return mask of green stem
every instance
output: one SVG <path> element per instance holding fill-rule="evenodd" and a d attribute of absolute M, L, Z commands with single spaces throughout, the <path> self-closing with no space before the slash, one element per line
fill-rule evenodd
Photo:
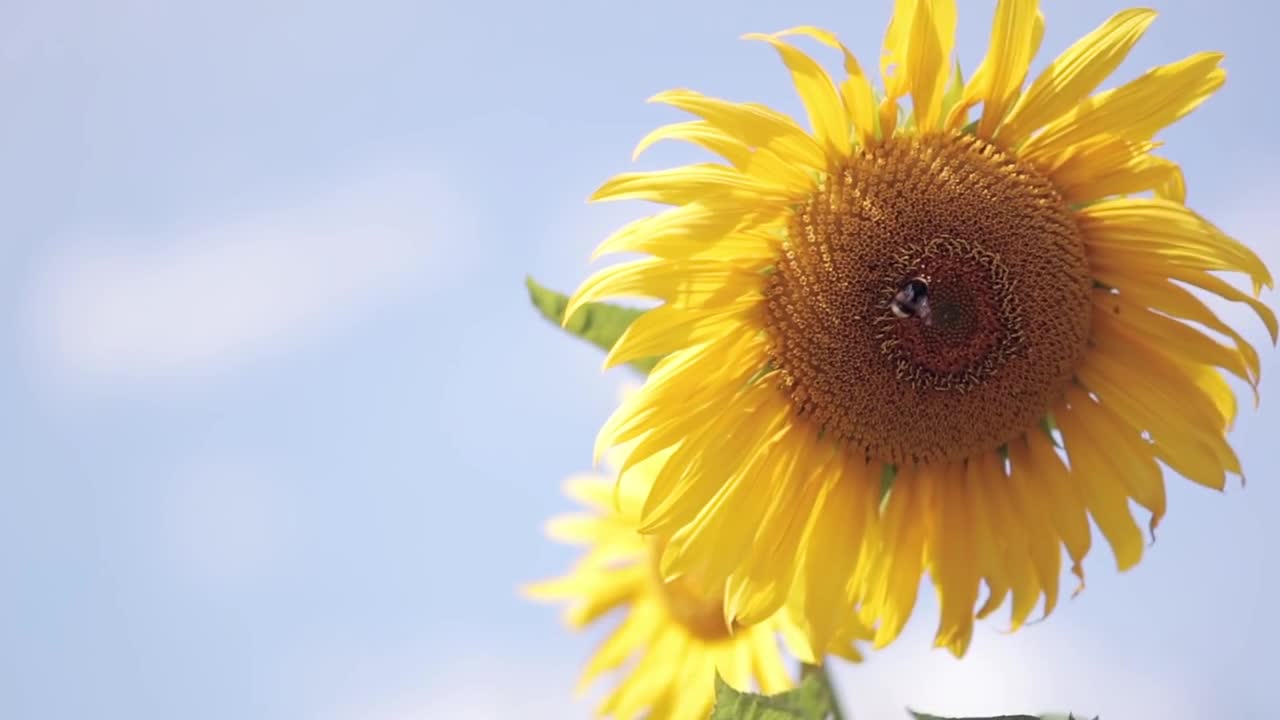
<path fill-rule="evenodd" d="M 811 675 L 817 677 L 825 691 L 827 700 L 828 717 L 832 720 L 846 720 L 840 701 L 831 677 L 825 665 L 812 665 L 805 662 L 802 666 L 802 676 L 806 677 Z"/>

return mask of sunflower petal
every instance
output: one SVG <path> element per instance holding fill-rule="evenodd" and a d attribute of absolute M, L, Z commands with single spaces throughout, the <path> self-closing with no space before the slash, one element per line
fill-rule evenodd
<path fill-rule="evenodd" d="M 831 79 L 823 68 L 808 55 L 774 35 L 752 33 L 742 36 L 746 39 L 760 40 L 773 46 L 790 72 L 798 93 L 805 107 L 815 136 L 831 158 L 847 157 L 851 151 L 850 138 L 850 123 L 842 99 Z"/>
<path fill-rule="evenodd" d="M 924 558 L 925 524 L 918 521 L 930 503 L 929 499 L 934 483 L 920 481 L 920 468 L 914 470 L 904 469 L 890 492 L 882 522 L 884 545 L 878 554 L 880 561 L 868 589 L 867 607 L 879 620 L 874 641 L 875 648 L 883 648 L 897 637 L 912 613 L 917 600 Z"/>
<path fill-rule="evenodd" d="M 781 208 L 775 211 L 746 209 L 735 203 L 694 202 L 628 223 L 607 237 L 592 253 L 592 261 L 608 254 L 622 252 L 638 252 L 665 258 L 680 258 L 701 255 L 724 260 L 744 259 L 751 260 L 775 257 L 777 253 L 777 238 L 774 230 L 784 216 Z"/>
<path fill-rule="evenodd" d="M 1073 564 L 1072 571 L 1082 583 L 1076 592 L 1083 587 L 1083 561 L 1091 547 L 1091 536 L 1085 500 L 1078 487 L 1073 481 L 1048 436 L 1042 433 L 1033 431 L 1024 436 L 1028 450 L 1025 466 L 1030 477 L 1042 478 L 1049 497 L 1049 504 L 1054 526 L 1061 537 Z"/>
<path fill-rule="evenodd" d="M 1258 379 L 1249 366 L 1245 354 L 1216 342 L 1198 330 L 1182 322 L 1133 305 L 1124 301 L 1117 295 L 1109 293 L 1094 293 L 1094 326 L 1109 326 L 1115 331 L 1142 338 L 1153 344 L 1178 348 L 1179 354 L 1187 360 L 1223 368 L 1256 388 Z"/>
<path fill-rule="evenodd" d="M 1273 286 L 1272 276 L 1257 254 L 1242 243 L 1227 235 L 1203 218 L 1178 203 L 1152 198 L 1126 198 L 1104 201 L 1086 206 L 1077 212 L 1077 221 L 1089 251 L 1112 249 L 1157 255 L 1183 264 L 1188 260 L 1210 263 L 1206 268 L 1237 271 L 1248 273 L 1256 285 Z"/>
<path fill-rule="evenodd" d="M 1112 271 L 1093 272 L 1096 279 L 1119 290 L 1119 301 L 1154 310 L 1165 315 L 1194 322 L 1231 338 L 1253 377 L 1259 377 L 1261 370 L 1261 359 L 1255 347 L 1232 327 L 1224 322 L 1201 300 L 1189 291 L 1167 280 L 1150 280 L 1146 278 L 1126 276 Z"/>
<path fill-rule="evenodd" d="M 852 602 L 851 586 L 859 568 L 859 556 L 868 534 L 874 532 L 875 506 L 873 491 L 878 493 L 878 480 L 874 489 L 865 466 L 834 453 L 833 447 L 826 457 L 818 456 L 819 470 L 814 479 L 820 484 L 798 558 L 802 582 L 797 585 L 795 600 L 810 655 L 818 659 L 837 637 L 839 629 L 849 615 Z"/>
<path fill-rule="evenodd" d="M 670 260 L 662 259 L 643 259 L 619 264 L 602 269 L 585 280 L 568 302 L 564 314 L 564 323 L 572 318 L 576 310 L 587 303 L 607 298 L 628 297 L 655 298 L 674 304 L 685 306 L 727 304 L 750 292 L 760 291 L 764 278 L 756 271 L 719 261 L 700 258 Z"/>
<path fill-rule="evenodd" d="M 979 572 L 975 553 L 974 520 L 967 495 L 970 491 L 961 466 L 952 464 L 941 474 L 930 513 L 935 530 L 928 546 L 929 569 L 941 609 L 934 647 L 947 647 L 957 658 L 964 654 L 972 638 L 974 608 L 978 598 Z"/>
<path fill-rule="evenodd" d="M 830 47 L 840 50 L 843 57 L 843 66 L 846 76 L 839 89 L 845 105 L 847 115 L 852 124 L 860 145 L 865 146 L 875 139 L 877 131 L 876 103 L 871 83 L 862 69 L 856 58 L 834 33 L 811 26 L 800 26 L 777 33 L 778 37 L 793 35 L 803 35 L 814 39 Z"/>
<path fill-rule="evenodd" d="M 721 307 L 690 309 L 666 305 L 648 311 L 632 322 L 614 344 L 603 363 L 606 369 L 637 359 L 666 355 L 674 351 L 697 345 L 720 336 L 738 331 L 752 321 L 760 311 L 759 299 L 751 298 Z"/>
<path fill-rule="evenodd" d="M 1028 535 L 1028 550 L 1042 586 L 1044 605 L 1043 617 L 1050 615 L 1055 608 L 1059 594 L 1059 576 L 1061 568 L 1061 554 L 1058 535 L 1054 528 L 1049 506 L 1052 500 L 1030 466 L 1029 451 L 1024 438 L 1009 444 L 1010 462 L 1010 484 L 1015 510 L 1019 516 L 1025 518 Z"/>
<path fill-rule="evenodd" d="M 609 179 L 591 195 L 590 201 L 646 200 L 669 205 L 682 205 L 712 197 L 740 198 L 749 203 L 774 203 L 784 205 L 791 200 L 791 194 L 786 186 L 767 182 L 744 173 L 732 167 L 711 163 L 701 163 L 663 170 L 621 173 Z"/>
<path fill-rule="evenodd" d="M 884 136 L 890 135 L 896 122 L 897 100 L 907 94 L 911 95 L 916 127 L 922 130 L 936 129 L 940 123 L 940 109 L 950 65 L 950 57 L 954 41 L 956 22 L 956 8 L 954 0 L 896 0 L 893 18 L 886 33 L 881 61 L 881 70 L 885 83 L 886 97 L 881 106 L 880 121 Z"/>
<path fill-rule="evenodd" d="M 827 168 L 827 159 L 821 145 L 787 116 L 756 104 L 736 103 L 709 97 L 690 90 L 668 90 L 652 97 L 649 101 L 670 105 L 700 117 L 729 136 L 737 139 L 745 145 L 751 147 L 767 148 L 782 158 L 822 172 Z"/>
<path fill-rule="evenodd" d="M 1086 421 L 1076 403 L 1070 406 L 1061 404 L 1055 411 L 1054 416 L 1061 431 L 1071 465 L 1070 475 L 1080 489 L 1090 513 L 1112 549 L 1118 569 L 1122 571 L 1131 568 L 1141 560 L 1144 546 L 1141 532 L 1134 520 L 1128 506 L 1128 496 L 1122 489 L 1116 470 L 1111 465 L 1106 451 L 1092 440 L 1084 428 Z"/>
<path fill-rule="evenodd" d="M 744 170 L 750 158 L 751 150 L 739 140 L 729 136 L 708 122 L 701 120 L 696 120 L 664 125 L 653 130 L 640 140 L 632 154 L 632 161 L 637 160 L 642 153 L 658 142 L 664 140 L 682 140 L 699 146 L 719 155 L 737 169 Z"/>
<path fill-rule="evenodd" d="M 1222 53 L 1198 53 L 1180 61 L 1152 69 L 1142 76 L 1118 88 L 1104 92 L 1080 102 L 1076 107 L 1050 123 L 1022 146 L 1019 152 L 1021 158 L 1030 163 L 1039 164 L 1079 143 L 1110 134 L 1133 140 L 1148 140 L 1161 130 L 1192 111 L 1217 90 L 1225 80 L 1225 71 L 1217 67 L 1223 57 Z"/>
<path fill-rule="evenodd" d="M 1062 160 L 1053 162 L 1052 180 L 1068 203 L 1084 203 L 1114 195 L 1127 195 L 1156 190 L 1157 196 L 1168 195 L 1168 199 L 1181 203 L 1180 195 L 1185 197 L 1180 168 L 1175 162 L 1149 154 L 1159 144 L 1148 141 L 1131 141 L 1117 136 L 1105 136 L 1094 142 L 1077 146 L 1067 153 Z"/>
<path fill-rule="evenodd" d="M 1012 145 L 1018 145 L 1035 130 L 1058 118 L 1071 109 L 1091 92 L 1117 68 L 1156 17 L 1156 12 L 1146 9 L 1131 9 L 1118 13 L 1063 52 L 1037 77 L 1020 97 L 997 132 L 997 137 Z"/>
<path fill-rule="evenodd" d="M 993 138 L 1000 122 L 1017 97 L 1028 72 L 1030 64 L 1039 44 L 1038 34 L 1043 32 L 1043 18 L 1038 8 L 1038 0 L 1000 0 L 997 5 L 990 45 L 979 71 L 975 73 L 973 91 L 984 105 L 976 133 L 983 138 Z"/>
<path fill-rule="evenodd" d="M 1107 457 L 1131 497 L 1152 514 L 1149 525 L 1153 533 L 1166 511 L 1166 493 L 1161 471 L 1154 457 L 1154 448 L 1106 406 L 1086 399 L 1082 392 L 1073 396 L 1084 428 L 1096 445 L 1110 444 L 1111 451 L 1107 453 Z"/>

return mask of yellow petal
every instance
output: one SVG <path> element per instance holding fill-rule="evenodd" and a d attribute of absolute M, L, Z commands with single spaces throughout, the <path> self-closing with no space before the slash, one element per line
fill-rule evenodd
<path fill-rule="evenodd" d="M 649 616 L 643 613 L 632 611 L 595 651 L 581 673 L 577 690 L 582 692 L 602 673 L 618 668 L 631 657 L 642 650 L 652 631 L 652 625 L 647 621 Z"/>
<path fill-rule="evenodd" d="M 1152 280 L 1140 277 L 1129 277 L 1107 270 L 1093 273 L 1096 279 L 1121 291 L 1118 300 L 1140 307 L 1148 307 L 1164 315 L 1195 322 L 1231 338 L 1253 377 L 1259 377 L 1261 369 L 1261 360 L 1255 348 L 1239 333 L 1220 319 L 1208 306 L 1191 292 L 1166 280 Z"/>
<path fill-rule="evenodd" d="M 1128 570 L 1141 560 L 1144 545 L 1141 532 L 1134 520 L 1128 506 L 1128 499 L 1116 470 L 1111 464 L 1106 446 L 1095 444 L 1084 428 L 1085 421 L 1077 408 L 1063 404 L 1056 409 L 1054 415 L 1062 434 L 1071 465 L 1070 476 L 1079 488 L 1091 515 L 1111 547 L 1119 570 Z"/>
<path fill-rule="evenodd" d="M 1039 43 L 1036 30 L 1038 24 L 1042 32 L 1043 20 L 1038 8 L 1038 0 L 1000 0 L 997 5 L 989 50 L 981 68 L 981 85 L 975 88 L 983 104 L 983 109 L 977 132 L 980 137 L 993 138 L 1000 122 L 1020 91 Z"/>
<path fill-rule="evenodd" d="M 1238 463 L 1223 434 L 1228 421 L 1217 395 L 1222 390 L 1207 381 L 1217 373 L 1193 372 L 1148 346 L 1125 337 L 1113 338 L 1099 336 L 1097 350 L 1087 356 L 1078 370 L 1079 379 L 1135 427 L 1149 432 L 1163 460 L 1185 477 L 1201 484 L 1221 490 L 1224 484 L 1224 471 L 1239 472 Z M 1221 388 L 1229 394 L 1231 390 L 1223 384 Z"/>
<path fill-rule="evenodd" d="M 770 183 L 744 173 L 732 167 L 711 163 L 700 163 L 665 170 L 621 173 L 612 177 L 592 194 L 590 201 L 612 201 L 637 199 L 672 205 L 681 205 L 711 198 L 738 198 L 751 203 L 774 203 L 784 205 L 795 199 L 793 192 L 784 185 Z"/>
<path fill-rule="evenodd" d="M 707 306 L 730 303 L 747 293 L 760 291 L 765 279 L 757 271 L 718 261 L 701 258 L 687 259 L 645 259 L 622 263 L 602 269 L 585 280 L 568 302 L 563 317 L 566 325 L 578 309 L 589 302 L 608 298 L 629 297 L 654 298 L 685 307 L 701 305 Z"/>
<path fill-rule="evenodd" d="M 814 477 L 819 486 L 814 505 L 797 558 L 802 580 L 797 587 L 795 600 L 800 610 L 798 614 L 810 657 L 820 658 L 837 635 L 838 629 L 852 613 L 851 589 L 867 532 L 874 532 L 875 506 L 874 493 L 878 493 L 878 479 L 873 489 L 866 466 L 828 447 L 825 457 L 816 458 L 823 462 L 822 468 Z"/>
<path fill-rule="evenodd" d="M 606 369 L 634 360 L 666 355 L 672 352 L 700 344 L 715 338 L 740 331 L 746 326 L 759 327 L 764 320 L 756 318 L 763 312 L 762 298 L 750 298 L 721 307 L 691 309 L 665 305 L 646 312 L 631 323 L 611 348 L 604 362 Z"/>
<path fill-rule="evenodd" d="M 690 432 L 654 478 L 653 485 L 642 509 L 642 523 L 638 530 L 647 534 L 668 534 L 691 523 L 752 456 L 790 406 L 778 394 L 778 390 L 763 379 L 725 402 L 722 412 L 707 419 L 700 415 L 692 417 L 691 422 L 701 424 Z"/>
<path fill-rule="evenodd" d="M 1034 608 L 1040 592 L 1041 582 L 1030 554 L 1030 543 L 1027 530 L 1027 518 L 1017 512 L 1011 481 L 1005 472 L 1004 459 L 995 453 L 987 453 L 969 460 L 971 466 L 977 465 L 991 508 L 995 512 L 996 527 L 1002 541 L 1005 566 L 1009 573 L 1009 583 L 1012 589 L 1011 626 L 1013 630 L 1020 628 Z"/>
<path fill-rule="evenodd" d="M 639 142 L 632 155 L 633 161 L 654 144 L 663 140 L 682 140 L 699 146 L 719 155 L 741 172 L 770 184 L 785 186 L 802 193 L 812 185 L 812 179 L 803 168 L 783 160 L 769 149 L 749 147 L 736 138 L 730 136 L 707 121 L 697 120 L 661 126 L 652 131 Z"/>
<path fill-rule="evenodd" d="M 1175 162 L 1149 154 L 1158 143 L 1147 141 L 1132 141 L 1114 136 L 1105 136 L 1093 142 L 1076 146 L 1060 160 L 1053 161 L 1052 180 L 1068 203 L 1084 203 L 1114 195 L 1126 195 L 1155 190 L 1160 193 L 1177 195 L 1181 186 L 1181 170 Z"/>
<path fill-rule="evenodd" d="M 1184 423 L 1220 430 L 1222 420 L 1218 405 L 1204 393 L 1188 371 L 1188 366 L 1172 357 L 1170 352 L 1180 352 L 1128 331 L 1125 327 L 1102 321 L 1096 314 L 1093 341 L 1096 358 L 1090 357 L 1114 379 L 1145 385 L 1153 378 L 1158 378 L 1172 390 L 1177 390 L 1171 397 L 1184 396 L 1175 407 L 1175 411 Z M 1145 381 L 1134 376 L 1147 376 Z"/>
<path fill-rule="evenodd" d="M 1056 119 L 1073 108 L 1116 69 L 1156 16 L 1154 11 L 1146 9 L 1131 9 L 1118 13 L 1063 52 L 1037 77 L 1020 97 L 996 135 L 1011 145 L 1018 145 L 1035 130 Z"/>
<path fill-rule="evenodd" d="M 700 120 L 695 120 L 661 126 L 652 131 L 639 141 L 631 156 L 634 162 L 646 150 L 661 140 L 681 140 L 697 145 L 717 154 L 739 170 L 745 169 L 752 151 L 739 140 L 729 136 L 708 122 Z"/>
<path fill-rule="evenodd" d="M 944 470 L 933 498 L 931 513 L 936 530 L 928 546 L 930 572 L 940 605 L 940 616 L 934 647 L 946 647 L 958 658 L 965 653 L 972 637 L 974 608 L 978 597 L 979 573 L 975 552 L 976 541 L 966 478 L 961 465 L 952 464 Z"/>
<path fill-rule="evenodd" d="M 592 254 L 592 261 L 606 254 L 621 252 L 638 252 L 665 258 L 677 258 L 701 255 L 719 259 L 759 259 L 777 256 L 778 250 L 776 230 L 784 219 L 783 210 L 751 211 L 736 203 L 723 204 L 696 202 L 666 210 L 658 214 L 630 222 L 607 237 Z"/>
<path fill-rule="evenodd" d="M 685 438 L 655 474 L 652 487 L 642 509 L 640 532 L 667 535 L 695 521 L 715 496 L 737 477 L 765 439 L 773 434 L 789 406 L 778 398 L 776 389 L 759 383 L 722 403 L 723 412 L 710 416 L 705 412 L 692 417 Z"/>
<path fill-rule="evenodd" d="M 1164 276 L 1205 290 L 1232 302 L 1241 302 L 1247 304 L 1264 323 L 1274 344 L 1277 340 L 1278 328 L 1276 315 L 1270 308 L 1253 297 L 1247 295 L 1220 278 L 1211 274 L 1194 269 L 1176 268 L 1167 268 Z"/>
<path fill-rule="evenodd" d="M 1050 511 L 1054 526 L 1061 538 L 1073 563 L 1072 571 L 1080 581 L 1080 590 L 1083 586 L 1083 561 L 1091 548 L 1091 535 L 1084 498 L 1076 484 L 1071 479 L 1067 470 L 1048 436 L 1034 429 L 1024 437 L 1029 452 L 1024 459 L 1028 477 L 1041 478 L 1048 496 Z"/>
<path fill-rule="evenodd" d="M 936 130 L 941 123 L 940 110 L 948 73 L 956 26 L 956 8 L 954 0 L 897 0 L 893 17 L 885 36 L 881 65 L 886 91 L 885 101 L 882 105 L 880 120 L 885 137 L 890 135 L 896 119 L 896 101 L 907 94 L 911 95 L 916 127 L 921 130 Z"/>
<path fill-rule="evenodd" d="M 1059 537 L 1053 526 L 1053 520 L 1049 508 L 1052 500 L 1047 488 L 1041 486 L 1048 484 L 1036 476 L 1030 465 L 1029 452 L 1025 439 L 1019 439 L 1009 444 L 1010 462 L 1010 483 L 1015 509 L 1019 516 L 1025 518 L 1025 525 L 1028 532 L 1028 549 L 1040 580 L 1044 597 L 1043 617 L 1047 617 L 1055 608 L 1059 593 L 1059 576 L 1061 568 L 1061 551 L 1059 547 Z"/>
<path fill-rule="evenodd" d="M 977 618 L 983 618 L 998 609 L 1009 593 L 1011 572 L 1006 560 L 1003 535 L 1005 528 L 999 521 L 998 509 L 993 506 L 992 492 L 983 479 L 983 474 L 976 463 L 970 463 L 964 468 L 969 481 L 969 497 L 972 504 L 976 525 L 976 547 L 979 569 L 989 588 L 989 595 L 977 612 Z"/>
<path fill-rule="evenodd" d="M 655 366 L 641 389 L 628 398 L 614 411 L 598 433 L 594 453 L 596 463 L 603 455 L 605 450 L 643 435 L 643 441 L 629 450 L 618 471 L 622 473 L 633 464 L 643 461 L 656 452 L 678 444 L 680 440 L 700 427 L 699 413 L 710 404 L 721 407 L 737 395 L 738 389 L 763 366 L 765 339 L 754 332 L 747 331 L 734 334 L 728 334 L 684 351 L 673 352 Z M 683 412 L 672 414 L 664 410 L 680 404 Z"/>
<path fill-rule="evenodd" d="M 926 131 L 938 129 L 941 123 L 941 105 L 949 71 L 956 24 L 956 10 L 954 0 L 918 0 L 910 34 L 906 67 L 911 87 L 912 106 L 917 130 Z"/>
<path fill-rule="evenodd" d="M 911 614 L 917 599 L 923 567 L 926 524 L 919 521 L 929 504 L 929 499 L 934 483 L 922 481 L 919 470 L 902 468 L 889 495 L 883 519 L 884 545 L 879 553 L 881 560 L 875 578 L 869 589 L 868 604 L 880 621 L 874 640 L 875 647 L 883 648 L 898 636 Z"/>
<path fill-rule="evenodd" d="M 802 164 L 814 170 L 825 171 L 827 167 L 827 158 L 820 144 L 785 115 L 760 105 L 730 102 L 705 96 L 690 90 L 669 90 L 654 96 L 650 101 L 668 104 L 700 117 L 723 132 L 750 147 L 766 148 L 785 160 Z"/>
<path fill-rule="evenodd" d="M 764 515 L 771 500 L 769 493 L 759 491 L 761 486 L 770 487 L 776 482 L 778 466 L 789 459 L 784 450 L 792 427 L 783 421 L 786 412 L 774 416 L 752 445 L 753 450 L 688 524 L 674 532 L 661 558 L 661 573 L 667 580 L 687 574 L 705 586 L 721 585 L 749 557 L 758 522 Z"/>
<path fill-rule="evenodd" d="M 1205 51 L 1180 61 L 1152 69 L 1142 76 L 1124 85 L 1081 101 L 1076 107 L 1050 123 L 1021 147 L 1019 154 L 1025 161 L 1038 164 L 1080 143 L 1096 137 L 1113 135 L 1139 141 L 1150 139 L 1159 131 L 1192 111 L 1225 82 L 1225 71 L 1217 67 L 1224 55 Z"/>
<path fill-rule="evenodd" d="M 815 61 L 806 54 L 775 36 L 756 33 L 744 35 L 744 39 L 762 40 L 775 48 L 790 72 L 798 93 L 806 109 L 814 134 L 832 160 L 848 156 L 851 150 L 850 139 L 850 123 L 842 100 L 826 71 Z"/>
<path fill-rule="evenodd" d="M 884 37 L 880 62 L 880 69 L 887 99 L 895 100 L 908 94 L 910 89 L 906 68 L 911 28 L 913 23 L 917 0 L 895 0 L 893 12 Z"/>
<path fill-rule="evenodd" d="M 1181 265 L 1206 269 L 1230 270 L 1248 273 L 1257 285 L 1272 286 L 1272 278 L 1266 266 L 1253 250 L 1227 235 L 1203 218 L 1178 203 L 1152 198 L 1122 198 L 1091 204 L 1077 211 L 1077 221 L 1090 252 L 1109 249 L 1153 254 Z"/>
<path fill-rule="evenodd" d="M 724 600 L 725 620 L 753 626 L 764 621 L 782 607 L 788 597 L 797 569 L 797 554 L 807 519 L 813 511 L 820 480 L 816 476 L 823 468 L 813 461 L 823 443 L 815 434 L 803 431 L 789 433 L 776 450 L 775 463 L 767 476 L 760 479 L 757 491 L 770 499 L 762 515 L 752 519 L 758 529 L 754 533 L 756 540 L 741 566 L 729 578 Z"/>
<path fill-rule="evenodd" d="M 1070 396 L 1082 422 L 1082 426 L 1097 446 L 1109 444 L 1111 448 L 1106 456 L 1130 496 L 1152 514 L 1149 526 L 1153 533 L 1166 511 L 1166 493 L 1160 468 L 1153 455 L 1154 448 L 1105 405 L 1087 399 L 1083 393 L 1078 392 Z"/>
<path fill-rule="evenodd" d="M 1095 326 L 1110 326 L 1113 330 L 1134 337 L 1144 338 L 1151 344 L 1177 348 L 1180 356 L 1189 361 L 1221 367 L 1256 387 L 1257 378 L 1251 371 L 1243 353 L 1220 344 L 1189 325 L 1123 301 L 1117 294 L 1097 292 L 1093 296 L 1095 308 L 1094 319 Z"/>
<path fill-rule="evenodd" d="M 768 626 L 753 628 L 750 633 L 752 669 L 761 692 L 765 694 L 776 694 L 795 685 L 779 652 L 776 639 Z M 698 716 L 698 720 L 704 720 L 706 713 Z"/>
<path fill-rule="evenodd" d="M 866 146 L 877 137 L 877 128 L 876 107 L 873 89 L 870 81 L 862 70 L 856 58 L 834 33 L 811 26 L 800 26 L 779 32 L 776 36 L 804 35 L 841 51 L 843 58 L 843 66 L 846 76 L 840 87 L 841 95 L 849 118 L 855 130 L 860 145 Z"/>

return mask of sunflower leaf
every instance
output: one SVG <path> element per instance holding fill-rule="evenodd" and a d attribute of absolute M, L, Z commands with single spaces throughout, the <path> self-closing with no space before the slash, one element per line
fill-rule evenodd
<path fill-rule="evenodd" d="M 626 328 L 646 310 L 592 301 L 580 308 L 564 326 L 564 330 L 608 352 Z M 568 303 L 568 296 L 545 287 L 538 283 L 531 277 L 526 277 L 526 284 L 531 302 L 544 318 L 559 326 Z M 634 360 L 627 365 L 643 374 L 647 375 L 659 358 L 654 357 Z"/>
<path fill-rule="evenodd" d="M 715 681 L 716 701 L 710 720 L 824 720 L 831 715 L 831 709 L 829 692 L 817 674 L 807 675 L 802 683 L 792 690 L 769 696 L 735 690 L 717 674 Z"/>

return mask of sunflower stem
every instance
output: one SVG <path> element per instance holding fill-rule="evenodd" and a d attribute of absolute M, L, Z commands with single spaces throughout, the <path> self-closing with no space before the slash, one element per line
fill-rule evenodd
<path fill-rule="evenodd" d="M 802 677 L 815 676 L 826 693 L 828 716 L 831 720 L 847 720 L 843 711 L 834 684 L 825 664 L 815 665 L 803 662 L 801 669 Z"/>

